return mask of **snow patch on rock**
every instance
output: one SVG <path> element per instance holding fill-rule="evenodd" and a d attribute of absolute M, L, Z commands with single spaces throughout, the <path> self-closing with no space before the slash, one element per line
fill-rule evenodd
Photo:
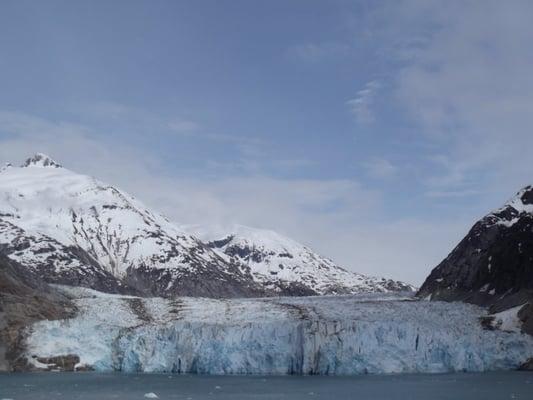
<path fill-rule="evenodd" d="M 518 311 L 525 305 L 523 304 L 518 306 L 510 308 L 501 312 L 493 314 L 494 318 L 493 326 L 494 326 L 503 331 L 516 332 L 521 332 L 522 328 L 522 322 L 518 316 Z"/>

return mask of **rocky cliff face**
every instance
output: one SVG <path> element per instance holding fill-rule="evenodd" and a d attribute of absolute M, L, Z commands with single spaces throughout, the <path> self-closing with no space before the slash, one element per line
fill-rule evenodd
<path fill-rule="evenodd" d="M 525 305 L 533 299 L 533 186 L 527 186 L 501 208 L 488 214 L 475 224 L 467 235 L 448 256 L 433 270 L 420 289 L 418 295 L 424 297 L 429 297 L 433 300 L 442 300 L 451 301 L 458 300 L 491 307 L 492 312 L 498 312 L 521 305 Z M 522 315 L 523 321 L 533 317 L 533 313 L 523 310 Z"/>
<path fill-rule="evenodd" d="M 46 282 L 88 287 L 105 292 L 149 296 L 253 297 L 275 295 L 300 295 L 373 291 L 390 291 L 410 289 L 408 285 L 354 274 L 338 267 L 328 260 L 286 238 L 280 236 L 272 243 L 268 232 L 252 230 L 246 233 L 254 236 L 222 246 L 216 241 L 208 243 L 172 223 L 162 215 L 152 211 L 131 195 L 91 177 L 74 173 L 44 154 L 37 154 L 24 162 L 21 167 L 6 166 L 0 170 L 0 253 L 25 266 Z"/>
<path fill-rule="evenodd" d="M 43 320 L 54 320 L 72 317 L 75 313 L 76 307 L 67 297 L 59 293 L 45 284 L 30 270 L 0 254 L 0 371 L 26 369 L 26 361 L 22 354 L 24 335 L 23 328 L 36 321 Z"/>

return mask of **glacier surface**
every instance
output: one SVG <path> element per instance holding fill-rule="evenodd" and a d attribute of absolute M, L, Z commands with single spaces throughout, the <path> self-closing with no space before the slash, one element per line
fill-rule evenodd
<path fill-rule="evenodd" d="M 516 332 L 483 329 L 478 319 L 487 314 L 484 309 L 469 304 L 417 301 L 407 296 L 384 294 L 326 297 L 246 299 L 219 300 L 195 298 L 160 299 L 103 294 L 89 289 L 61 287 L 75 299 L 80 311 L 74 319 L 38 322 L 29 329 L 27 340 L 27 359 L 37 368 L 47 368 L 38 359 L 77 354 L 80 359 L 78 367 L 87 366 L 99 371 L 197 373 L 212 374 L 359 374 L 470 371 L 514 369 L 533 355 L 533 337 Z"/>

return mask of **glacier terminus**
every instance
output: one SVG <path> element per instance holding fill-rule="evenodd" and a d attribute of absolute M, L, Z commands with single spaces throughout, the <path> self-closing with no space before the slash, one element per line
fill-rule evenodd
<path fill-rule="evenodd" d="M 533 352 L 533 337 L 512 331 L 484 330 L 479 321 L 487 312 L 475 305 L 414 300 L 411 294 L 371 294 L 367 295 L 253 299 L 145 298 L 105 294 L 84 288 L 59 287 L 73 297 L 80 311 L 74 319 L 36 322 L 29 330 L 26 356 L 35 369 L 57 369 L 64 359 L 72 359 L 71 369 L 104 371 L 221 374 L 311 374 L 334 375 L 502 370 L 518 368 Z"/>

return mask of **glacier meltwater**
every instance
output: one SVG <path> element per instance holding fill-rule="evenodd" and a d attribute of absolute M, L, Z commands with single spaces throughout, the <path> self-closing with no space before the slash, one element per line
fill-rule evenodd
<path fill-rule="evenodd" d="M 396 295 L 366 295 L 326 297 L 245 299 L 220 300 L 193 298 L 161 299 L 102 294 L 88 289 L 62 287 L 75 301 L 79 310 L 76 317 L 66 320 L 38 322 L 29 329 L 26 341 L 28 361 L 36 368 L 50 368 L 42 360 L 73 354 L 80 359 L 75 368 L 89 368 L 99 371 L 199 373 L 210 374 L 323 374 L 340 375 L 361 374 L 466 371 L 480 371 L 514 369 L 533 355 L 533 338 L 522 333 L 483 329 L 479 321 L 487 311 L 468 304 L 420 301 Z"/>

